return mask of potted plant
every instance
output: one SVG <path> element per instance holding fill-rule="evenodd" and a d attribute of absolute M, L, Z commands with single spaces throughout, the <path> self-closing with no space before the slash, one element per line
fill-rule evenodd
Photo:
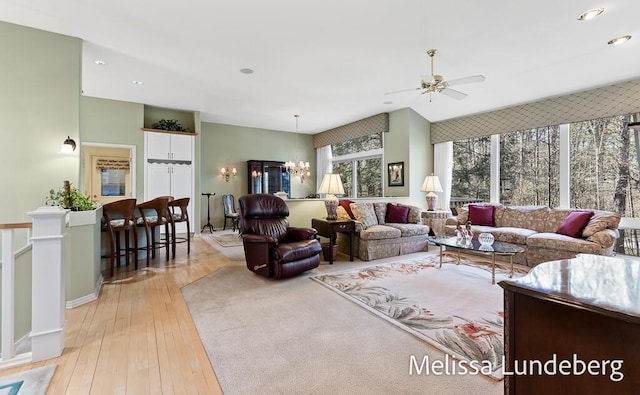
<path fill-rule="evenodd" d="M 162 119 L 158 122 L 153 124 L 152 127 L 154 129 L 170 131 L 190 132 L 192 131 L 187 128 L 182 127 L 178 121 L 179 120 L 172 119 L 168 120 Z"/>
<path fill-rule="evenodd" d="M 46 203 L 48 205 L 57 206 L 74 211 L 86 211 L 95 210 L 98 206 L 97 202 L 96 202 L 88 196 L 83 194 L 79 189 L 72 187 L 70 181 L 64 181 L 64 186 L 57 190 L 51 189 Z"/>

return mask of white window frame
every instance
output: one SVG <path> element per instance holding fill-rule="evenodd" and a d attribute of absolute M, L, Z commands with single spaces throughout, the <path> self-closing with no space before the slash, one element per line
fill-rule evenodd
<path fill-rule="evenodd" d="M 331 158 L 331 166 L 337 162 L 351 162 L 352 170 L 352 183 L 353 195 L 349 198 L 358 198 L 358 189 L 357 187 L 358 183 L 356 163 L 357 161 L 377 158 L 381 158 L 381 169 L 380 167 L 381 180 L 384 180 L 384 148 L 348 154 Z M 384 196 L 384 183 L 383 181 L 382 190 Z"/>

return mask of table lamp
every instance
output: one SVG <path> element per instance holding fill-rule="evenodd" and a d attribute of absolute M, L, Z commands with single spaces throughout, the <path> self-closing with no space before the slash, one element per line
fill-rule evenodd
<path fill-rule="evenodd" d="M 318 192 L 327 194 L 325 198 L 325 205 L 327 212 L 327 220 L 337 220 L 337 207 L 339 203 L 336 194 L 344 194 L 345 192 L 339 174 L 328 173 L 323 176 L 322 181 L 318 190 Z"/>
<path fill-rule="evenodd" d="M 421 188 L 421 191 L 428 192 L 426 196 L 428 211 L 434 211 L 437 201 L 437 196 L 434 192 L 443 192 L 438 176 L 431 175 L 426 177 Z"/>

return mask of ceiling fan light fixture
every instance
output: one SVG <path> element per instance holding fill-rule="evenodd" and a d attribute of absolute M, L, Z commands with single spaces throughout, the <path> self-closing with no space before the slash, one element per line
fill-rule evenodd
<path fill-rule="evenodd" d="M 604 12 L 604 8 L 595 8 L 586 11 L 580 14 L 577 19 L 582 21 L 583 20 L 587 20 L 592 19 L 601 14 Z"/>
<path fill-rule="evenodd" d="M 608 42 L 609 45 L 618 45 L 626 42 L 630 40 L 633 37 L 630 35 L 626 35 L 618 37 L 617 37 L 609 41 Z"/>

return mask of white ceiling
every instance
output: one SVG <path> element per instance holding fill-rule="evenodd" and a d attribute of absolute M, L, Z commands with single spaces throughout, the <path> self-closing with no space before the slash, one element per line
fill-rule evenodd
<path fill-rule="evenodd" d="M 375 114 L 410 107 L 432 122 L 578 91 L 640 77 L 640 1 L 633 0 L 484 0 L 449 1 L 417 0 L 388 1 L 376 0 L 325 0 L 321 1 L 287 0 L 181 0 L 114 0 L 106 1 L 84 0 L 0 0 L 0 20 L 77 37 L 84 39 L 82 82 L 84 95 L 201 112 L 202 121 L 295 132 L 294 114 L 300 114 L 299 132 L 315 133 Z M 420 76 L 431 73 L 426 50 L 436 48 L 435 71 L 447 80 L 478 74 L 487 76 L 483 83 L 455 87 L 470 96 L 461 102 L 439 94 L 429 97 L 416 91 L 387 95 L 383 93 L 419 86 Z M 606 12 L 591 21 L 577 21 L 579 13 L 594 7 L 604 7 Z M 634 38 L 620 46 L 607 45 L 608 39 L 627 34 Z M 253 68 L 255 74 L 241 74 L 240 68 Z M 96 59 L 107 61 L 107 66 L 96 66 Z M 143 86 L 132 85 L 133 79 L 144 81 Z"/>

